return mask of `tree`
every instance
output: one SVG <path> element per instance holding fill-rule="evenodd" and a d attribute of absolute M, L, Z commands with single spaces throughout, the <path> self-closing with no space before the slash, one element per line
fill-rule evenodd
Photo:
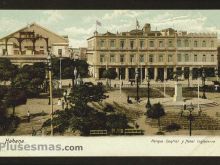
<path fill-rule="evenodd" d="M 55 131 L 62 132 L 63 132 L 67 129 L 78 130 L 81 132 L 81 135 L 88 135 L 90 130 L 93 129 L 105 129 L 106 127 L 105 113 L 103 112 L 99 112 L 91 107 L 88 106 L 88 103 L 93 102 L 97 102 L 101 101 L 106 98 L 105 93 L 104 87 L 101 85 L 95 85 L 91 83 L 83 83 L 85 84 L 78 85 L 73 88 L 70 94 L 70 98 L 69 99 L 71 106 L 71 108 L 64 111 L 58 111 L 58 112 L 54 114 L 53 124 L 55 128 Z M 50 118 L 49 120 L 45 122 L 43 126 L 49 126 L 51 122 Z"/>
<path fill-rule="evenodd" d="M 107 86 L 109 84 L 108 81 L 109 79 L 110 81 L 110 88 L 111 86 L 111 80 L 116 78 L 117 76 L 117 72 L 116 71 L 112 69 L 107 69 L 109 70 L 105 70 L 103 73 L 103 77 L 106 78 L 107 78 Z"/>
<path fill-rule="evenodd" d="M 1 121 L 5 121 L 4 120 L 7 116 L 6 106 L 4 102 L 3 101 L 5 98 L 5 94 L 7 93 L 7 89 L 4 87 L 2 87 L 0 86 L 0 125 L 4 124 L 2 123 L 1 122 Z"/>
<path fill-rule="evenodd" d="M 97 102 L 101 101 L 106 98 L 108 97 L 105 95 L 105 91 L 103 86 L 99 84 L 100 85 L 95 85 L 91 83 L 83 83 L 85 84 L 78 85 L 73 88 L 70 94 L 70 102 L 75 105 L 80 112 L 78 112 L 82 115 L 86 115 L 87 111 L 86 113 L 87 108 L 88 110 L 87 106 L 89 102 Z"/>
<path fill-rule="evenodd" d="M 75 77 L 74 72 L 75 68 L 77 71 L 77 77 L 80 73 L 81 78 L 89 76 L 88 75 L 88 66 L 89 66 L 87 62 L 83 60 L 76 60 L 68 58 L 63 58 L 61 59 L 62 79 L 72 79 L 72 85 L 74 82 Z M 58 58 L 53 58 L 52 61 L 52 67 L 53 77 L 57 79 L 61 78 L 60 77 L 60 59 Z"/>
<path fill-rule="evenodd" d="M 147 111 L 147 116 L 150 118 L 159 120 L 158 121 L 159 132 L 161 130 L 160 127 L 160 117 L 161 117 L 165 115 L 165 111 L 163 106 L 159 103 L 154 104 L 152 107 L 150 107 L 152 108 Z"/>
<path fill-rule="evenodd" d="M 21 89 L 11 88 L 10 90 L 9 88 L 7 95 L 6 94 L 6 99 L 7 105 L 11 106 L 13 109 L 13 114 L 12 114 L 14 117 L 15 113 L 15 107 L 19 105 L 26 104 L 27 98 L 25 91 Z"/>
<path fill-rule="evenodd" d="M 15 77 L 13 82 L 13 86 L 16 88 L 21 88 L 25 90 L 29 96 L 31 96 L 35 95 L 35 96 L 39 95 L 40 91 L 40 90 L 45 82 L 46 73 L 45 70 L 46 67 L 44 63 L 36 63 L 33 65 L 26 65 L 19 69 L 19 70 Z"/>
<path fill-rule="evenodd" d="M 111 129 L 115 129 L 115 132 L 118 132 L 118 129 L 123 129 L 123 130 L 128 127 L 128 122 L 127 118 L 125 114 L 117 113 L 112 113 L 108 115 L 107 114 L 106 125 L 107 127 Z"/>
<path fill-rule="evenodd" d="M 173 72 L 174 76 L 174 78 L 177 82 L 178 81 L 178 77 L 182 75 L 183 73 L 184 75 L 184 71 L 180 70 L 175 70 L 177 71 Z"/>
<path fill-rule="evenodd" d="M 190 85 L 190 74 L 191 74 L 189 69 L 185 69 L 187 70 L 184 70 L 184 77 L 186 77 L 188 81 L 188 88 Z"/>
<path fill-rule="evenodd" d="M 12 82 L 15 76 L 18 71 L 18 67 L 17 66 L 12 64 L 10 60 L 6 58 L 1 58 L 0 61 L 0 81 L 5 81 L 3 82 L 10 81 Z"/>

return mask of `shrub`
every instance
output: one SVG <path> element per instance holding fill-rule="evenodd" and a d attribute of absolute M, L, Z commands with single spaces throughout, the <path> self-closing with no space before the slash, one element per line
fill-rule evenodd
<path fill-rule="evenodd" d="M 173 131 L 177 131 L 182 128 L 181 127 L 179 124 L 175 123 L 171 123 L 171 124 L 166 126 L 165 129 L 165 130 L 169 132 Z"/>
<path fill-rule="evenodd" d="M 165 135 L 165 133 L 161 131 L 160 131 L 155 134 L 157 135 Z"/>

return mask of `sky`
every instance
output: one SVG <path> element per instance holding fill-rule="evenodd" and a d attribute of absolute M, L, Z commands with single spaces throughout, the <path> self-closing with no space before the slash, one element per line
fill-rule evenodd
<path fill-rule="evenodd" d="M 100 33 L 104 33 L 108 31 L 113 33 L 129 31 L 136 28 L 136 18 L 139 22 L 141 29 L 145 23 L 150 23 L 153 30 L 159 30 L 170 27 L 175 29 L 179 31 L 198 32 L 211 32 L 218 33 L 218 38 L 220 38 L 220 10 L 0 10 L 0 38 L 1 38 L 30 24 L 34 22 L 58 34 L 63 35 L 68 35 L 70 44 L 70 46 L 75 47 L 87 47 L 87 41 L 86 39 L 92 36 L 96 28 L 96 19 L 103 25 L 97 27 L 97 31 Z"/>

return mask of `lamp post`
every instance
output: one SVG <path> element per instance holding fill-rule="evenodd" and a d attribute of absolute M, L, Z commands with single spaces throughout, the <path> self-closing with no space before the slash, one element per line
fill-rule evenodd
<path fill-rule="evenodd" d="M 206 87 L 205 82 L 206 81 L 205 78 L 206 80 L 205 70 L 206 69 L 202 68 L 203 70 L 202 71 L 202 75 L 203 89 L 203 93 L 202 97 L 203 99 L 207 99 L 205 92 L 205 85 Z"/>
<path fill-rule="evenodd" d="M 146 108 L 149 109 L 151 108 L 150 97 L 150 81 L 149 74 L 146 76 L 147 80 L 147 90 L 148 88 L 147 92 L 148 94 L 147 97 L 148 95 L 147 101 Z"/>
<path fill-rule="evenodd" d="M 139 87 L 138 78 L 139 74 L 138 69 L 137 67 L 135 74 L 136 78 L 136 86 L 137 84 L 136 89 L 136 100 L 138 103 L 139 99 Z"/>
<path fill-rule="evenodd" d="M 60 79 L 59 88 L 62 89 L 62 56 L 60 54 Z"/>
<path fill-rule="evenodd" d="M 119 75 L 120 83 L 120 95 L 121 97 L 122 87 L 121 75 L 122 73 L 121 74 L 122 70 L 121 66 L 120 65 Z M 122 66 L 122 63 L 121 64 Z"/>
<path fill-rule="evenodd" d="M 199 101 L 200 95 L 200 85 L 199 76 L 197 76 L 198 86 L 198 93 L 197 91 L 198 97 L 198 111 L 200 109 L 200 105 Z"/>
<path fill-rule="evenodd" d="M 50 94 L 50 98 L 51 112 L 51 136 L 53 136 L 53 101 L 52 86 L 52 64 L 51 59 L 51 55 L 49 52 L 47 59 L 48 64 L 49 76 L 49 84 Z"/>
<path fill-rule="evenodd" d="M 185 110 L 189 111 L 189 113 L 190 113 L 188 117 L 189 123 L 189 134 L 191 137 L 192 131 L 192 125 L 193 117 L 192 113 L 194 109 L 194 107 L 192 103 L 191 104 L 187 106 Z"/>
<path fill-rule="evenodd" d="M 188 87 L 190 87 L 190 78 L 192 75 L 192 70 L 190 70 L 190 67 L 187 74 L 188 76 Z"/>
<path fill-rule="evenodd" d="M 219 80 L 219 72 L 218 67 L 215 71 L 216 79 L 217 83 Z"/>
<path fill-rule="evenodd" d="M 83 82 L 81 77 L 79 73 L 76 81 L 77 83 L 75 84 L 80 85 L 83 83 Z"/>
<path fill-rule="evenodd" d="M 164 98 L 166 95 L 166 81 L 168 80 L 164 79 Z"/>

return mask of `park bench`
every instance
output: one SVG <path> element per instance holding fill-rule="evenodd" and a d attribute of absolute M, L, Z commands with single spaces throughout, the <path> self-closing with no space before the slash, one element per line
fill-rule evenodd
<path fill-rule="evenodd" d="M 90 135 L 95 136 L 100 136 L 107 135 L 107 130 L 90 130 Z"/>
<path fill-rule="evenodd" d="M 124 134 L 127 135 L 143 135 L 144 134 L 144 130 L 138 129 L 125 129 L 125 130 Z"/>

